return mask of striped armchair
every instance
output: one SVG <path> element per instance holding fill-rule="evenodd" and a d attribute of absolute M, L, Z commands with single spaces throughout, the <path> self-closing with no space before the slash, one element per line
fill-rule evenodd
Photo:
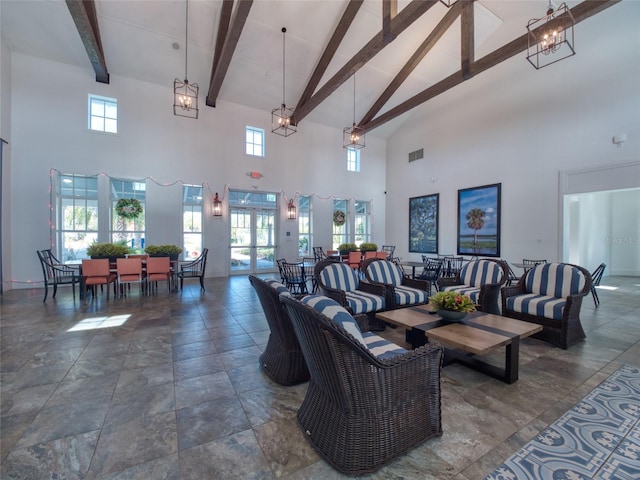
<path fill-rule="evenodd" d="M 397 265 L 390 261 L 376 258 L 365 260 L 363 264 L 363 268 L 367 281 L 372 284 L 383 285 L 386 289 L 385 298 L 387 309 L 394 309 L 419 304 L 423 304 L 428 302 L 428 294 L 430 290 L 430 282 L 423 280 L 415 280 L 404 276 L 402 271 Z"/>
<path fill-rule="evenodd" d="M 554 344 L 564 349 L 585 338 L 585 334 L 580 321 L 579 315 L 583 297 L 590 292 L 592 282 L 590 273 L 585 269 L 579 266 L 565 263 L 546 263 L 535 266 L 522 276 L 517 285 L 502 288 L 502 314 L 505 316 L 543 325 L 543 331 L 533 336 Z"/>
<path fill-rule="evenodd" d="M 500 314 L 499 304 L 500 288 L 508 281 L 508 266 L 502 261 L 491 259 L 482 259 L 470 261 L 463 266 L 455 277 L 440 279 L 438 285 L 441 291 L 452 291 L 469 296 L 473 302 L 479 305 L 478 309 L 483 312 L 495 314 Z"/>
<path fill-rule="evenodd" d="M 386 306 L 385 297 L 385 288 L 380 285 L 374 285 L 359 281 L 359 271 L 350 268 L 347 264 L 325 260 L 316 263 L 314 273 L 320 292 L 324 295 L 334 300 L 354 314 L 368 314 L 372 327 L 376 324 L 374 312 L 384 310 Z"/>

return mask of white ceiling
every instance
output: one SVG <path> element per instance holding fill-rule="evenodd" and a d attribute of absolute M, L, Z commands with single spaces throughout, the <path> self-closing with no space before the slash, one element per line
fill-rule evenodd
<path fill-rule="evenodd" d="M 347 4 L 347 0 L 255 0 L 253 4 L 217 99 L 268 111 L 282 103 L 282 27 L 286 27 L 286 63 L 285 98 L 287 106 L 295 106 Z M 108 72 L 113 76 L 123 76 L 172 88 L 174 78 L 184 79 L 185 0 L 95 0 L 99 26 Z M 92 69 L 91 64 L 64 0 L 0 0 L 1 34 L 13 51 Z M 445 14 L 447 8 L 439 2 L 356 73 L 356 123 L 366 113 L 395 75 Z M 525 33 L 527 20 L 545 15 L 547 0 L 477 0 L 475 6 L 475 42 L 477 59 Z M 222 0 L 189 0 L 188 80 L 199 84 L 202 109 L 209 84 Z M 439 43 L 424 59 L 380 112 L 385 111 L 460 69 L 460 28 L 458 19 Z M 382 28 L 382 0 L 366 0 L 320 83 L 320 87 Z M 353 122 L 353 83 L 350 79 L 300 122 L 310 121 L 341 128 Z M 410 112 L 370 132 L 377 136 L 388 137 L 410 116 Z M 399 0 L 399 11 L 410 2 Z M 568 2 L 570 7 L 579 2 Z"/>

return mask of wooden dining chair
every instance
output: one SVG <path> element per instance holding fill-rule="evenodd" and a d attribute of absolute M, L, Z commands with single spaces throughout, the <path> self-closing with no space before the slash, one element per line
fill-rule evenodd
<path fill-rule="evenodd" d="M 96 285 L 107 285 L 107 299 L 109 296 L 109 284 L 113 284 L 114 288 L 114 297 L 116 294 L 116 284 L 117 278 L 116 274 L 111 272 L 109 260 L 105 258 L 103 259 L 82 259 L 82 274 L 83 282 L 85 287 L 91 287 L 93 297 L 95 298 L 96 290 Z"/>
<path fill-rule="evenodd" d="M 170 257 L 149 257 L 146 262 L 146 276 L 145 278 L 147 286 L 147 292 L 151 292 L 152 288 L 157 289 L 157 281 L 166 281 L 169 294 L 171 291 L 171 281 L 172 275 Z"/>

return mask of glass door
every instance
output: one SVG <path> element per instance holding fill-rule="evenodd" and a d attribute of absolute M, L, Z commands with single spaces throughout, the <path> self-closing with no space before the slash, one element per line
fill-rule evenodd
<path fill-rule="evenodd" d="M 242 191 L 230 191 L 229 199 L 230 211 L 230 274 L 238 274 L 259 273 L 276 271 L 275 257 L 276 249 L 277 194 Z"/>

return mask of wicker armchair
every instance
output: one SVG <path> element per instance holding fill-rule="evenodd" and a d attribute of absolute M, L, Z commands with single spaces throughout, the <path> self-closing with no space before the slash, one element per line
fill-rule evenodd
<path fill-rule="evenodd" d="M 502 287 L 502 315 L 508 317 L 535 323 L 543 326 L 543 331 L 532 336 L 566 349 L 586 337 L 580 321 L 579 316 L 583 297 L 590 292 L 592 282 L 590 273 L 585 269 L 579 266 L 565 263 L 543 263 L 535 266 L 522 276 L 516 286 Z"/>
<path fill-rule="evenodd" d="M 488 313 L 500 315 L 499 303 L 500 289 L 507 282 L 509 277 L 508 266 L 505 262 L 499 260 L 489 259 L 482 259 L 468 262 L 454 277 L 448 278 L 441 278 L 438 285 L 441 291 L 454 291 L 469 296 L 473 302 L 479 305 L 479 310 Z"/>
<path fill-rule="evenodd" d="M 359 272 L 351 268 L 345 263 L 331 261 L 327 259 L 316 263 L 314 270 L 314 275 L 320 292 L 337 302 L 352 314 L 367 314 L 369 318 L 369 324 L 372 329 L 381 330 L 385 328 L 384 324 L 375 318 L 375 312 L 385 310 L 385 301 L 386 289 L 381 285 L 375 285 L 360 281 Z"/>
<path fill-rule="evenodd" d="M 267 375 L 276 382 L 283 385 L 294 385 L 307 381 L 309 377 L 309 372 L 290 320 L 279 299 L 281 293 L 290 294 L 285 286 L 273 279 L 264 280 L 249 274 L 249 281 L 257 293 L 270 329 L 270 334 L 265 350 L 259 358 L 260 364 Z"/>
<path fill-rule="evenodd" d="M 385 301 L 388 309 L 393 309 L 427 303 L 430 290 L 430 283 L 425 280 L 412 279 L 403 275 L 403 270 L 391 261 L 376 258 L 363 261 L 363 268 L 366 279 L 369 283 L 383 285 L 386 289 L 386 297 Z"/>
<path fill-rule="evenodd" d="M 442 435 L 441 412 L 441 374 L 443 349 L 435 343 L 386 359 L 376 356 L 343 328 L 328 317 L 296 299 L 284 297 L 279 297 L 289 315 L 311 374 L 306 396 L 298 411 L 299 424 L 318 453 L 338 471 L 351 475 L 372 472 L 432 437 Z"/>

